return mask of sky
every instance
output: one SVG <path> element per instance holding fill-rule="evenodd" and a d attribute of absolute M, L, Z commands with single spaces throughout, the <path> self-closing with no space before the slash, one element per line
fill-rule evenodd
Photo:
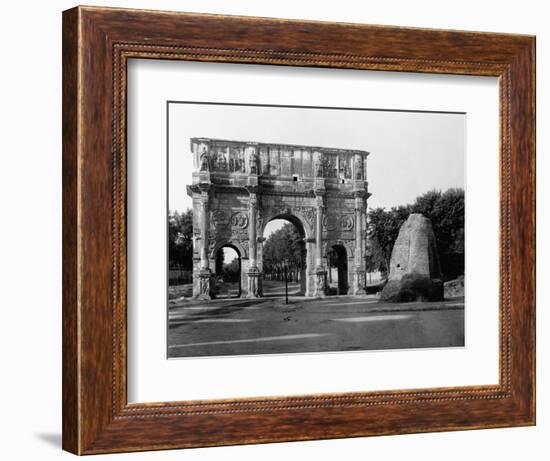
<path fill-rule="evenodd" d="M 186 185 L 191 183 L 192 159 L 189 140 L 193 137 L 201 137 L 269 143 L 293 144 L 365 150 L 370 152 L 367 162 L 367 178 L 371 195 L 368 201 L 368 208 L 399 206 L 413 202 L 417 196 L 431 189 L 445 190 L 451 187 L 464 187 L 465 162 L 465 114 L 382 110 L 356 110 L 337 108 L 311 108 L 229 105 L 190 103 L 169 103 L 169 109 L 168 170 L 169 184 L 169 209 L 183 211 L 192 206 L 191 200 L 186 191 Z M 266 236 L 281 226 L 281 222 L 274 223 L 266 229 Z"/>

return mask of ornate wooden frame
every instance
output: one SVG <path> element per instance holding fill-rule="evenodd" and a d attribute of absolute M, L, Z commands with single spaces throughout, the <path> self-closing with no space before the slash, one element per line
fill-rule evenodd
<path fill-rule="evenodd" d="M 531 36 L 418 29 L 379 26 L 86 7 L 79 7 L 63 12 L 63 449 L 83 454 L 376 435 L 528 425 L 535 424 L 535 38 Z M 498 76 L 500 81 L 500 161 L 501 168 L 500 225 L 500 380 L 499 385 L 285 397 L 128 404 L 126 398 L 126 239 L 125 216 L 126 60 L 136 58 L 183 60 Z"/>

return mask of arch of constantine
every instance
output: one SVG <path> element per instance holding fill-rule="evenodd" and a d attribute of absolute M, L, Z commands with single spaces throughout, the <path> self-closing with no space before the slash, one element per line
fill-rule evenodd
<path fill-rule="evenodd" d="M 215 296 L 216 254 L 221 248 L 229 246 L 236 250 L 240 258 L 241 283 L 240 296 L 252 298 L 262 296 L 262 249 L 264 228 L 272 219 L 286 219 L 294 224 L 303 238 L 303 256 L 305 263 L 301 279 L 303 295 L 311 297 L 323 297 L 326 293 L 328 258 L 331 251 L 337 250 L 338 260 L 344 259 L 338 269 L 347 280 L 341 287 L 350 294 L 363 294 L 365 285 L 366 210 L 368 196 L 367 161 L 368 152 L 364 151 L 295 145 L 271 144 L 203 138 L 191 138 L 193 161 L 192 184 L 186 188 L 193 201 L 193 296 L 200 299 L 209 299 Z"/>

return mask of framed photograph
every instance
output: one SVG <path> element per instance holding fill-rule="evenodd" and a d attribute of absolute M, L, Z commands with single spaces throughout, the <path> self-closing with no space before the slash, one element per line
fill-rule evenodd
<path fill-rule="evenodd" d="M 535 40 L 532 36 L 88 7 L 77 7 L 63 13 L 63 448 L 77 454 L 85 454 L 533 425 L 535 421 Z"/>

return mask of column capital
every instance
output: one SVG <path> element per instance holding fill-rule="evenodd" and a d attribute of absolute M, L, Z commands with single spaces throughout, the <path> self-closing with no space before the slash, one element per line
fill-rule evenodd
<path fill-rule="evenodd" d="M 322 195 L 315 195 L 315 206 L 318 208 L 323 208 L 324 206 L 324 199 L 325 195 L 324 194 Z"/>
<path fill-rule="evenodd" d="M 188 195 L 192 195 L 194 193 L 200 194 L 201 190 L 199 184 L 193 184 L 187 186 Z"/>
<path fill-rule="evenodd" d="M 209 193 L 204 191 L 203 191 L 199 197 L 199 200 L 202 206 L 206 207 L 209 203 Z"/>
<path fill-rule="evenodd" d="M 211 189 L 211 184 L 209 183 L 200 183 L 198 186 L 198 191 L 200 191 L 201 195 L 208 195 Z"/>
<path fill-rule="evenodd" d="M 253 211 L 257 211 L 258 205 L 258 199 L 256 194 L 250 194 L 249 198 L 248 205 L 249 210 Z M 254 218 L 255 219 L 256 219 L 255 215 Z"/>
<path fill-rule="evenodd" d="M 246 185 L 245 188 L 249 194 L 250 196 L 257 195 L 259 191 L 259 187 L 256 185 Z"/>
<path fill-rule="evenodd" d="M 314 187 L 313 191 L 315 196 L 325 196 L 326 194 L 325 181 L 323 178 L 315 178 L 314 181 Z"/>
<path fill-rule="evenodd" d="M 365 201 L 363 197 L 355 197 L 355 211 L 361 213 L 365 210 L 366 206 L 366 205 Z"/>

